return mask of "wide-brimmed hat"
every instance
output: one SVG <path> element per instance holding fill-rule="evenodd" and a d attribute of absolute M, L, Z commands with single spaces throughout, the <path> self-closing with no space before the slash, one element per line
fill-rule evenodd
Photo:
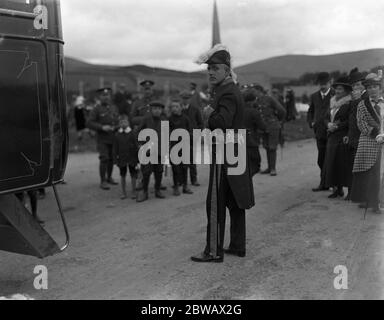
<path fill-rule="evenodd" d="M 374 73 L 369 73 L 371 74 L 368 74 L 363 82 L 363 85 L 366 87 L 372 85 L 377 85 L 382 86 L 382 78 L 379 77 L 378 74 Z"/>
<path fill-rule="evenodd" d="M 335 81 L 332 85 L 333 88 L 336 88 L 337 86 L 341 86 L 348 91 L 352 91 L 352 87 L 351 85 L 348 77 L 341 77 Z"/>
<path fill-rule="evenodd" d="M 358 82 L 363 81 L 364 81 L 367 74 L 366 72 L 360 72 L 358 68 L 356 67 L 350 71 L 349 77 L 349 81 L 351 85 L 352 85 Z"/>
<path fill-rule="evenodd" d="M 327 72 L 320 72 L 317 77 L 317 84 L 321 84 L 320 85 L 328 83 L 331 79 L 331 77 L 329 73 Z"/>

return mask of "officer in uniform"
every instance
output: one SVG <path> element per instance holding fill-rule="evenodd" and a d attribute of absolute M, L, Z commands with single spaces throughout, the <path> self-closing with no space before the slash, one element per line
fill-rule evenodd
<path fill-rule="evenodd" d="M 164 169 L 163 165 L 161 162 L 161 122 L 167 120 L 163 113 L 165 108 L 164 104 L 159 101 L 154 101 L 149 104 L 150 112 L 146 115 L 143 118 L 140 125 L 137 127 L 138 135 L 141 130 L 148 129 L 152 129 L 157 132 L 158 141 L 158 145 L 152 148 L 157 148 L 158 152 L 158 161 L 154 164 L 150 163 L 146 165 L 141 165 L 141 169 L 143 177 L 143 190 L 138 194 L 137 202 L 143 202 L 148 200 L 148 189 L 150 177 L 152 173 L 154 173 L 155 179 L 155 194 L 156 198 L 163 199 L 165 198 L 161 191 L 162 176 Z M 138 142 L 141 144 L 143 142 Z"/>
<path fill-rule="evenodd" d="M 101 182 L 100 187 L 104 190 L 108 190 L 110 189 L 109 185 L 115 185 L 119 184 L 112 179 L 113 167 L 113 147 L 115 130 L 118 128 L 119 116 L 117 108 L 111 103 L 112 97 L 111 98 L 112 88 L 102 88 L 97 91 L 100 103 L 97 104 L 90 114 L 88 122 L 88 127 L 97 132 L 97 147 L 99 154 L 100 163 L 99 170 Z"/>
<path fill-rule="evenodd" d="M 134 128 L 140 125 L 144 117 L 149 113 L 150 113 L 150 109 L 149 104 L 154 100 L 153 87 L 155 84 L 153 81 L 149 80 L 145 80 L 140 83 L 143 93 L 143 97 L 140 99 L 135 101 L 132 106 L 132 110 L 130 116 L 130 123 L 133 128 Z"/>
<path fill-rule="evenodd" d="M 280 132 L 282 127 L 282 123 L 286 116 L 286 111 L 284 107 L 275 99 L 267 95 L 266 94 L 264 89 L 261 85 L 253 85 L 254 91 L 257 97 L 256 104 L 262 118 L 266 125 L 266 130 L 263 134 L 263 145 L 266 151 L 268 164 L 268 168 L 260 173 L 265 174 L 270 174 L 272 177 L 277 175 L 276 169 L 277 153 L 277 149 L 279 144 L 280 138 Z"/>
<path fill-rule="evenodd" d="M 215 163 L 216 151 L 216 145 L 213 144 L 212 158 L 213 162 L 210 166 L 210 176 L 207 200 L 207 216 L 208 222 L 206 247 L 204 252 L 190 258 L 195 262 L 223 262 L 224 253 L 241 257 L 246 256 L 246 233 L 245 210 L 254 207 L 254 195 L 252 179 L 248 164 L 243 174 L 239 175 L 230 175 L 228 171 L 230 167 L 225 161 L 224 165 Z M 219 128 L 225 132 L 228 128 L 236 131 L 233 141 L 235 149 L 237 144 L 245 143 L 244 139 L 239 138 L 236 130 L 244 128 L 244 102 L 240 91 L 234 80 L 234 75 L 231 67 L 230 54 L 226 48 L 219 44 L 205 54 L 200 57 L 197 63 L 208 63 L 209 80 L 213 89 L 213 100 L 209 112 L 208 125 L 211 132 Z M 228 249 L 223 250 L 226 214 L 226 208 L 230 210 L 231 226 L 231 241 Z M 242 159 L 248 163 L 247 159 Z"/>

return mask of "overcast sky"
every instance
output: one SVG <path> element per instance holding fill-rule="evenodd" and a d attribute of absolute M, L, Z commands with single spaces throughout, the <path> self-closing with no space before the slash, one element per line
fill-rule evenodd
<path fill-rule="evenodd" d="M 66 55 L 94 63 L 125 65 L 140 64 L 189 71 L 199 69 L 192 61 L 202 52 L 210 47 L 212 34 L 213 0 L 61 0 Z M 379 0 L 217 0 L 220 22 L 222 43 L 228 46 L 233 56 L 235 66 L 274 56 L 288 54 L 326 54 L 374 48 L 384 48 L 384 1 Z"/>

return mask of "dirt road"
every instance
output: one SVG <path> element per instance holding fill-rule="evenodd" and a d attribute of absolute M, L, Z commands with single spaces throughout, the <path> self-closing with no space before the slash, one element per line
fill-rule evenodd
<path fill-rule="evenodd" d="M 310 191 L 318 182 L 315 143 L 311 140 L 288 144 L 284 151 L 283 160 L 279 159 L 279 174 L 276 178 L 258 175 L 254 179 L 257 205 L 247 214 L 247 257 L 243 259 L 227 256 L 223 264 L 194 264 L 188 258 L 203 249 L 206 223 L 204 210 L 208 168 L 203 166 L 199 170 L 202 187 L 194 189 L 194 196 L 173 197 L 168 187 L 168 200 L 153 199 L 141 205 L 131 200 L 120 201 L 118 187 L 106 193 L 98 189 L 97 158 L 95 154 L 71 154 L 66 177 L 67 184 L 59 187 L 68 220 L 72 239 L 70 248 L 63 254 L 43 260 L 0 252 L 0 296 L 8 296 L 17 293 L 27 295 L 35 299 L 358 299 L 384 299 L 384 216 L 370 213 L 363 220 L 363 212 L 354 205 L 341 200 L 329 200 L 326 193 L 315 194 Z M 47 199 L 40 203 L 42 217 L 47 220 L 47 229 L 60 241 L 63 237 L 53 199 L 53 193 L 49 192 Z M 33 286 L 35 265 L 46 265 L 49 273 L 49 290 L 37 291 Z M 348 269 L 348 290 L 335 290 L 334 285 L 334 268 L 340 264 Z M 167 186 L 171 185 L 169 176 L 165 182 Z"/>

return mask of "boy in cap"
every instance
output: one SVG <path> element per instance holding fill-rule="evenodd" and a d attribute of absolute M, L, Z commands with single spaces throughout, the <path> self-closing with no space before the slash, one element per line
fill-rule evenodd
<path fill-rule="evenodd" d="M 325 177 L 323 170 L 325 160 L 328 134 L 327 135 L 326 118 L 330 110 L 330 102 L 335 93 L 333 88 L 331 88 L 331 78 L 329 73 L 325 72 L 320 72 L 317 79 L 320 90 L 310 96 L 310 107 L 307 116 L 307 121 L 309 125 L 314 131 L 316 139 L 318 151 L 318 165 L 321 171 L 320 175 L 321 179 L 319 186 L 311 190 L 314 192 L 324 191 L 328 190 L 325 185 L 324 177 Z"/>
<path fill-rule="evenodd" d="M 183 114 L 181 105 L 179 100 L 172 100 L 170 108 L 171 110 L 171 114 L 168 120 L 169 120 L 170 133 L 177 129 L 183 129 L 189 132 L 191 138 L 192 138 L 190 122 L 187 116 Z M 188 187 L 188 163 L 173 164 L 171 160 L 172 166 L 174 185 L 174 196 L 180 196 L 179 186 L 183 186 L 183 194 L 194 194 Z M 170 146 L 172 148 L 181 141 L 175 142 L 171 141 Z"/>
<path fill-rule="evenodd" d="M 137 202 L 143 202 L 148 200 L 148 189 L 150 177 L 153 171 L 155 179 L 155 197 L 161 199 L 165 198 L 161 191 L 161 187 L 163 172 L 164 170 L 163 165 L 161 162 L 161 122 L 167 120 L 163 113 L 165 108 L 164 104 L 159 101 L 154 101 L 149 104 L 150 109 L 150 113 L 144 116 L 140 124 L 137 128 L 137 134 L 139 134 L 141 130 L 147 129 L 151 129 L 156 131 L 158 139 L 158 145 L 154 146 L 158 151 L 158 156 L 157 163 L 150 163 L 145 165 L 141 165 L 141 169 L 143 177 L 143 190 L 138 194 Z"/>
<path fill-rule="evenodd" d="M 111 96 L 112 88 L 102 88 L 97 90 L 99 101 L 100 101 L 91 112 L 88 123 L 88 128 L 97 131 L 97 147 L 99 154 L 100 163 L 99 168 L 99 172 L 101 181 L 100 188 L 103 190 L 109 190 L 110 188 L 108 184 L 113 185 L 119 184 L 115 182 L 112 177 L 114 163 L 113 162 L 113 146 L 115 134 L 115 130 L 118 126 L 119 118 L 118 110 L 111 102 Z"/>

